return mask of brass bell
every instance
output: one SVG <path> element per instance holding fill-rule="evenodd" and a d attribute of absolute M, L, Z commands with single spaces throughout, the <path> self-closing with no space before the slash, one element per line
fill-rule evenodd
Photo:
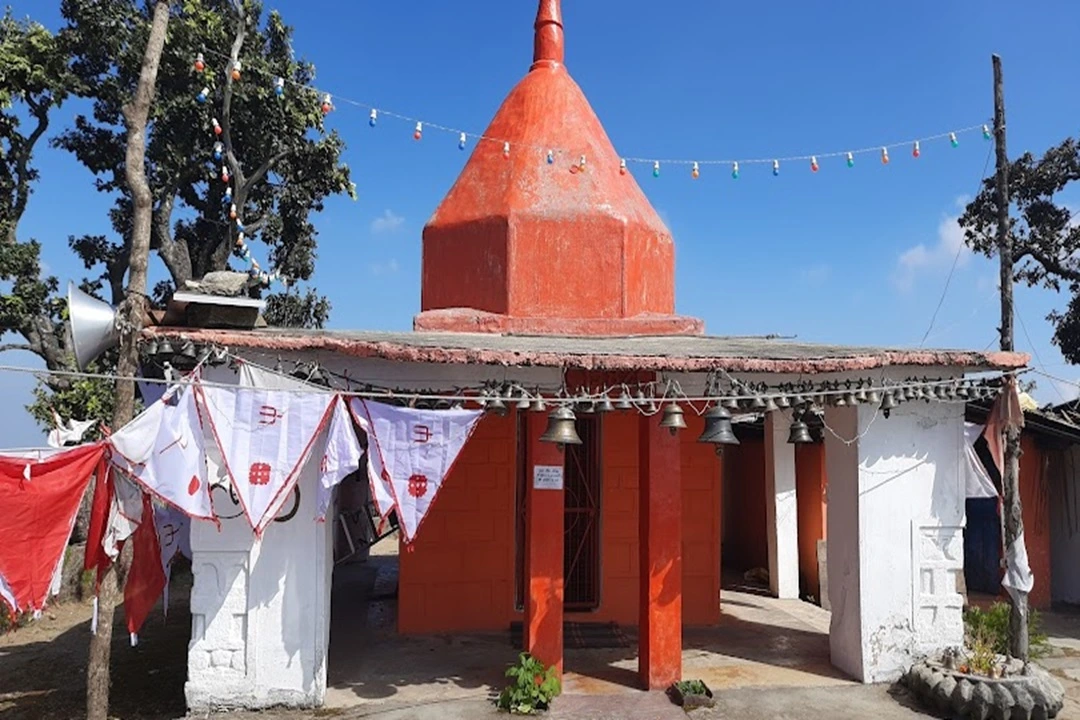
<path fill-rule="evenodd" d="M 879 390 L 872 390 L 867 393 L 867 403 L 874 405 L 879 405 L 882 401 L 882 396 Z"/>
<path fill-rule="evenodd" d="M 485 409 L 490 412 L 502 417 L 506 416 L 509 411 L 506 405 L 500 396 L 497 394 L 488 398 Z"/>
<path fill-rule="evenodd" d="M 625 387 L 620 394 L 618 399 L 614 407 L 619 410 L 629 410 L 633 408 L 633 402 Z"/>
<path fill-rule="evenodd" d="M 845 394 L 844 398 L 846 405 L 851 406 L 858 405 L 860 401 L 858 399 L 856 393 L 850 392 L 850 391 Z"/>
<path fill-rule="evenodd" d="M 589 396 L 586 391 L 582 391 L 576 399 L 576 409 L 583 414 L 592 414 L 595 410 L 595 403 Z"/>
<path fill-rule="evenodd" d="M 811 437 L 807 423 L 800 417 L 791 422 L 788 444 L 809 444 L 813 443 L 813 438 Z"/>
<path fill-rule="evenodd" d="M 528 411 L 532 405 L 532 401 L 528 393 L 524 390 L 522 390 L 519 398 L 516 404 L 516 409 L 520 411 Z"/>
<path fill-rule="evenodd" d="M 775 411 L 779 409 L 777 402 L 771 397 L 765 398 L 765 403 L 764 412 L 770 412 Z"/>
<path fill-rule="evenodd" d="M 613 412 L 614 407 L 610 399 L 607 395 L 603 395 L 598 403 L 596 403 L 595 408 L 596 412 L 603 413 Z"/>
<path fill-rule="evenodd" d="M 740 407 L 738 399 L 729 396 L 722 400 L 722 404 L 726 409 L 739 411 Z"/>
<path fill-rule="evenodd" d="M 854 395 L 854 399 L 855 403 L 864 403 L 868 402 L 868 395 L 866 390 L 860 387 L 860 388 Z"/>
<path fill-rule="evenodd" d="M 830 398 L 833 406 L 838 407 L 844 407 L 848 405 L 847 401 L 843 395 L 835 395 Z"/>
<path fill-rule="evenodd" d="M 575 422 L 576 416 L 570 408 L 565 406 L 559 406 L 550 413 L 546 430 L 540 438 L 541 442 L 553 443 L 560 446 L 571 445 L 581 445 L 582 441 L 576 430 Z"/>
<path fill-rule="evenodd" d="M 888 418 L 891 411 L 897 407 L 897 404 L 895 396 L 893 392 L 890 391 L 885 393 L 884 397 L 881 403 L 880 408 L 886 418 Z"/>
<path fill-rule="evenodd" d="M 665 406 L 662 419 L 660 423 L 660 427 L 669 429 L 672 435 L 676 434 L 678 430 L 683 429 L 687 427 L 684 417 L 684 413 L 681 407 L 674 401 Z"/>
<path fill-rule="evenodd" d="M 782 395 L 777 398 L 775 402 L 777 408 L 782 409 L 786 409 L 790 408 L 792 404 L 790 399 L 786 396 Z"/>
<path fill-rule="evenodd" d="M 151 357 L 155 356 L 158 352 L 158 344 L 156 340 L 152 339 L 143 347 L 143 352 L 146 356 Z"/>
<path fill-rule="evenodd" d="M 725 408 L 719 405 L 715 405 L 708 410 L 705 415 L 705 427 L 697 442 L 716 444 L 716 453 L 720 453 L 724 445 L 738 445 L 739 441 L 733 432 L 730 412 Z"/>
<path fill-rule="evenodd" d="M 968 386 L 964 385 L 960 385 L 956 390 L 955 394 L 957 399 L 966 400 L 970 399 L 971 395 Z"/>
<path fill-rule="evenodd" d="M 531 412 L 545 412 L 547 407 L 545 402 L 542 397 L 538 394 L 532 402 L 531 407 Z"/>
<path fill-rule="evenodd" d="M 160 355 L 172 356 L 175 352 L 171 343 L 167 338 L 162 339 L 158 345 L 157 352 Z"/>
<path fill-rule="evenodd" d="M 757 410 L 766 410 L 766 403 L 764 399 L 759 396 L 755 396 L 750 404 L 750 409 Z"/>

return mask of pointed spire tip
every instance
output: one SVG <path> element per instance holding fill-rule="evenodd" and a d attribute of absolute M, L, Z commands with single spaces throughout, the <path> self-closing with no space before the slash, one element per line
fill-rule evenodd
<path fill-rule="evenodd" d="M 563 65 L 565 53 L 565 42 L 560 0 L 540 0 L 535 26 L 534 57 L 533 69 L 541 67 L 557 67 Z"/>

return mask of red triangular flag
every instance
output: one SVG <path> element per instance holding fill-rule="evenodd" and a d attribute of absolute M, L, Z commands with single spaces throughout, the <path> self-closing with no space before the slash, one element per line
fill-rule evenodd
<path fill-rule="evenodd" d="M 4 599 L 7 604 L 14 604 L 13 611 L 42 610 L 54 576 L 67 545 L 81 500 L 95 469 L 99 464 L 105 448 L 101 443 L 60 453 L 40 462 L 10 457 L 0 457 L 0 574 L 5 580 L 11 596 Z"/>
<path fill-rule="evenodd" d="M 153 508 L 150 497 L 144 494 L 142 521 L 131 538 L 133 545 L 132 565 L 127 576 L 124 591 L 124 604 L 128 630 L 133 636 L 137 635 L 153 607 L 164 591 L 166 579 L 161 560 L 161 552 L 154 521 Z"/>

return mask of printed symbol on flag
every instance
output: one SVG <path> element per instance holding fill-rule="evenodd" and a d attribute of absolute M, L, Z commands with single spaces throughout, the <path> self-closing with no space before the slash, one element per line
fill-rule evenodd
<path fill-rule="evenodd" d="M 194 496 L 198 491 L 200 487 L 200 481 L 197 475 L 193 475 L 190 481 L 187 489 L 190 496 Z"/>
<path fill-rule="evenodd" d="M 428 488 L 428 480 L 426 476 L 421 474 L 413 474 L 408 481 L 408 493 L 415 498 L 423 497 L 426 493 Z"/>
<path fill-rule="evenodd" d="M 271 466 L 266 463 L 255 463 L 251 465 L 249 472 L 249 483 L 252 485 L 268 485 L 271 478 Z"/>
<path fill-rule="evenodd" d="M 174 543 L 176 536 L 179 533 L 180 529 L 171 523 L 167 523 L 160 528 L 160 539 L 166 546 L 171 545 Z"/>
<path fill-rule="evenodd" d="M 325 474 L 328 470 L 329 466 L 329 460 L 328 456 L 324 454 L 320 464 L 320 472 Z"/>
<path fill-rule="evenodd" d="M 272 406 L 266 405 L 260 406 L 259 415 L 260 417 L 259 424 L 263 426 L 274 426 L 278 420 L 284 417 L 284 413 Z"/>
<path fill-rule="evenodd" d="M 419 424 L 413 426 L 413 442 L 420 444 L 428 443 L 432 437 L 432 431 L 430 427 L 426 425 Z"/>
<path fill-rule="evenodd" d="M 158 454 L 160 455 L 175 447 L 179 446 L 182 450 L 186 449 L 188 443 L 182 432 L 175 438 L 175 440 L 161 449 Z"/>

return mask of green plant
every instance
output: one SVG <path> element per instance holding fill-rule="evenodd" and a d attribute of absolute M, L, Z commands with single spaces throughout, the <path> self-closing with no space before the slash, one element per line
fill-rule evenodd
<path fill-rule="evenodd" d="M 683 696 L 696 695 L 707 695 L 707 689 L 704 683 L 699 680 L 686 680 L 676 682 L 675 686 Z"/>
<path fill-rule="evenodd" d="M 13 631 L 25 626 L 29 621 L 31 617 L 31 613 L 17 613 L 13 615 L 6 603 L 0 602 L 0 635 L 12 631 Z"/>
<path fill-rule="evenodd" d="M 964 611 L 965 635 L 969 637 L 978 636 L 984 637 L 990 642 L 995 653 L 1008 656 L 1009 640 L 1009 623 L 1010 605 L 1004 602 L 996 602 L 986 609 L 971 607 Z M 1041 630 L 1041 621 L 1038 611 L 1029 610 L 1029 653 L 1031 657 L 1043 657 L 1049 653 L 1050 648 L 1047 636 Z"/>
<path fill-rule="evenodd" d="M 967 659 L 966 666 L 971 673 L 989 676 L 996 662 L 995 639 L 991 637 L 985 628 L 981 627 L 967 634 L 965 641 L 967 648 Z"/>
<path fill-rule="evenodd" d="M 561 683 L 555 666 L 548 667 L 528 653 L 521 653 L 516 663 L 507 668 L 505 675 L 513 681 L 500 694 L 497 704 L 499 709 L 515 714 L 533 714 L 548 708 L 552 699 L 561 694 Z"/>

